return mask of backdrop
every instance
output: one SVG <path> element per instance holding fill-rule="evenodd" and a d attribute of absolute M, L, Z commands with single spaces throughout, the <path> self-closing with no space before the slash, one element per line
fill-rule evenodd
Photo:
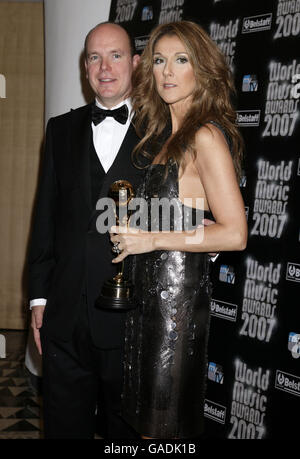
<path fill-rule="evenodd" d="M 208 437 L 239 439 L 278 438 L 297 434 L 299 422 L 295 418 L 296 407 L 300 408 L 300 358 L 299 284 L 300 276 L 299 237 L 299 115 L 300 79 L 299 37 L 300 27 L 300 2 L 285 0 L 252 0 L 248 3 L 237 0 L 209 0 L 205 1 L 173 0 L 112 0 L 109 19 L 132 30 L 137 50 L 141 52 L 147 42 L 149 31 L 157 24 L 175 20 L 190 19 L 201 24 L 222 49 L 234 73 L 238 93 L 237 122 L 241 129 L 246 145 L 244 173 L 240 186 L 244 198 L 249 227 L 248 249 L 242 253 L 221 253 L 213 272 L 214 288 L 211 310 L 212 317 L 208 357 L 208 384 L 205 405 L 206 431 Z"/>

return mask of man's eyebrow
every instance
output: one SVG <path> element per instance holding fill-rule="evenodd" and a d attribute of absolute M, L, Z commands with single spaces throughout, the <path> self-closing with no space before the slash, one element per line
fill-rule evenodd
<path fill-rule="evenodd" d="M 121 49 L 111 49 L 113 50 L 109 50 L 108 53 L 118 53 L 122 54 L 125 52 Z M 91 51 L 86 55 L 90 56 L 88 55 L 97 54 L 102 54 L 97 51 Z"/>

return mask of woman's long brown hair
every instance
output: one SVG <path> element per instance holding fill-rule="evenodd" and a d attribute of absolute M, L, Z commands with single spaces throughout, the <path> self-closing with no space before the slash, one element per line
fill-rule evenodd
<path fill-rule="evenodd" d="M 184 44 L 195 73 L 196 85 L 191 105 L 184 118 L 179 129 L 170 138 L 165 147 L 164 159 L 166 160 L 171 157 L 184 168 L 186 151 L 190 151 L 195 157 L 196 153 L 194 145 L 195 135 L 198 129 L 210 121 L 214 121 L 221 125 L 231 140 L 231 151 L 234 164 L 238 178 L 240 176 L 243 141 L 235 123 L 236 115 L 232 102 L 232 96 L 236 93 L 231 72 L 224 56 L 217 46 L 202 27 L 190 21 L 180 21 L 157 26 L 151 33 L 149 41 L 141 56 L 141 60 L 133 75 L 133 89 L 132 94 L 133 108 L 135 112 L 135 124 L 137 132 L 141 139 L 134 151 L 134 156 L 141 154 L 149 158 L 153 157 L 148 148 L 152 144 L 161 140 L 162 135 L 170 121 L 170 114 L 169 107 L 158 94 L 153 73 L 153 56 L 156 44 L 164 35 L 175 36 Z"/>

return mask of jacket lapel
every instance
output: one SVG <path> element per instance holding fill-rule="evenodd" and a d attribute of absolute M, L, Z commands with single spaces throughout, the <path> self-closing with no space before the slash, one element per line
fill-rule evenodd
<path fill-rule="evenodd" d="M 91 117 L 91 104 L 89 104 L 80 111 L 76 110 L 71 110 L 71 120 L 72 150 L 74 157 L 74 171 L 79 182 L 79 185 L 82 191 L 82 194 L 90 210 L 92 210 L 91 197 L 90 172 L 89 167 L 89 149 L 92 138 Z"/>

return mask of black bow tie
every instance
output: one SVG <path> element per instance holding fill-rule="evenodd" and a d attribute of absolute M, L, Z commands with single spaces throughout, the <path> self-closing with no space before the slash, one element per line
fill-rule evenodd
<path fill-rule="evenodd" d="M 112 110 L 107 110 L 100 108 L 96 105 L 94 104 L 92 107 L 92 120 L 95 125 L 97 125 L 103 121 L 106 117 L 111 116 L 117 121 L 122 124 L 126 124 L 128 117 L 128 109 L 126 104 L 125 104 L 119 108 Z"/>

